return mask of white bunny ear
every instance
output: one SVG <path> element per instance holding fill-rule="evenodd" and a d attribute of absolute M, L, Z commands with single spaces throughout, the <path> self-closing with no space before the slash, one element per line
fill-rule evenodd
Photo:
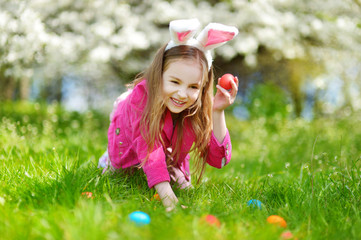
<path fill-rule="evenodd" d="M 206 51 L 220 46 L 231 40 L 238 34 L 238 30 L 236 27 L 228 26 L 222 24 L 216 23 L 210 23 L 205 27 L 199 35 L 198 34 L 197 40 L 202 47 Z"/>
<path fill-rule="evenodd" d="M 183 45 L 187 45 L 195 47 L 204 52 L 207 59 L 208 64 L 208 68 L 210 69 L 213 61 L 212 56 L 210 50 L 220 46 L 233 39 L 238 33 L 238 29 L 234 27 L 221 24 L 217 23 L 211 23 L 206 26 L 198 36 L 196 40 L 194 37 L 200 25 L 199 19 L 185 19 L 181 20 L 175 20 L 170 23 L 169 27 L 171 38 L 171 40 L 166 47 L 165 51 L 176 46 Z"/>
<path fill-rule="evenodd" d="M 197 30 L 199 29 L 200 23 L 198 19 L 194 18 L 195 19 L 187 19 L 177 20 L 171 21 L 169 27 L 171 39 L 166 48 L 166 50 L 178 45 L 187 45 L 189 40 L 190 41 L 194 40 L 193 38 L 196 33 Z"/>

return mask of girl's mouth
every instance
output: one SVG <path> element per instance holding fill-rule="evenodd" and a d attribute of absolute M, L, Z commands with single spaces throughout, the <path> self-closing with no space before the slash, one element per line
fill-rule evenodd
<path fill-rule="evenodd" d="M 187 102 L 180 101 L 173 98 L 171 98 L 172 101 L 175 106 L 181 107 Z"/>

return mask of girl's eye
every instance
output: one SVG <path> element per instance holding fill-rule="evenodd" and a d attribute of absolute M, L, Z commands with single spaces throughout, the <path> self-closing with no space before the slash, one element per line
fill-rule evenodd
<path fill-rule="evenodd" d="M 174 80 L 171 80 L 171 83 L 178 84 L 178 81 Z"/>
<path fill-rule="evenodd" d="M 199 86 L 191 86 L 192 89 L 196 89 L 197 91 L 198 87 Z"/>

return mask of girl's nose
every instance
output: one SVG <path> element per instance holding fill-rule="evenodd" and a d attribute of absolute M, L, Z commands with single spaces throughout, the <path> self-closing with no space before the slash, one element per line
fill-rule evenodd
<path fill-rule="evenodd" d="M 178 90 L 178 94 L 180 98 L 186 98 L 187 94 L 186 95 L 186 90 L 185 90 L 181 88 L 181 89 Z"/>

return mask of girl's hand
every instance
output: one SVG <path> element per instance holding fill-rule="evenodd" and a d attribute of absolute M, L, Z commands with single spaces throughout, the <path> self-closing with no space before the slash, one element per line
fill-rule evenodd
<path fill-rule="evenodd" d="M 235 77 L 235 82 L 230 80 L 232 87 L 229 92 L 218 84 L 216 85 L 217 91 L 214 97 L 213 104 L 213 110 L 221 112 L 229 106 L 233 104 L 236 98 L 236 97 L 238 90 L 238 84 L 239 82 L 237 77 Z M 220 78 L 218 78 L 218 82 L 217 83 L 219 82 Z"/>
<path fill-rule="evenodd" d="M 193 187 L 190 181 L 188 181 L 185 177 L 183 173 L 179 168 L 171 166 L 171 167 L 168 168 L 169 173 L 172 180 L 177 184 L 180 189 L 188 189 Z"/>
<path fill-rule="evenodd" d="M 162 182 L 160 183 L 155 185 L 154 187 L 156 190 L 158 194 L 161 199 L 163 204 L 166 209 L 167 212 L 172 211 L 175 207 L 178 202 L 178 200 L 171 187 L 169 182 Z"/>

